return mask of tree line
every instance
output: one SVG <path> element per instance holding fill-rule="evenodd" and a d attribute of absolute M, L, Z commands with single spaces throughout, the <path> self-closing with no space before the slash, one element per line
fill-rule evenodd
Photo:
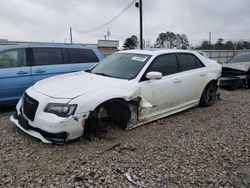
<path fill-rule="evenodd" d="M 217 39 L 216 43 L 213 44 L 209 44 L 209 41 L 203 41 L 200 46 L 199 46 L 195 49 L 212 50 L 237 50 L 250 49 L 250 41 L 244 41 L 240 40 L 238 41 L 234 41 L 234 42 L 229 40 L 225 42 L 223 38 L 218 38 L 220 39 Z"/>
<path fill-rule="evenodd" d="M 190 44 L 188 38 L 186 34 L 180 34 L 168 31 L 167 32 L 159 34 L 154 44 L 155 45 L 148 45 L 147 42 L 143 41 L 144 46 L 158 48 L 168 48 L 173 49 L 171 48 L 184 49 L 194 48 L 190 46 Z M 200 46 L 195 47 L 195 49 L 206 50 L 210 50 L 208 49 L 215 50 L 233 50 L 250 49 L 250 41 L 238 41 L 234 42 L 229 40 L 230 41 L 224 41 L 224 39 L 223 38 L 219 38 L 214 44 L 212 43 L 209 44 L 209 41 L 203 41 Z M 128 38 L 124 41 L 123 48 L 126 49 L 134 49 L 138 48 L 139 41 L 137 36 L 136 35 L 132 35 L 132 36 Z"/>
<path fill-rule="evenodd" d="M 187 35 L 183 34 L 180 34 L 172 32 L 167 31 L 166 33 L 160 33 L 155 42 L 153 46 L 149 46 L 151 47 L 158 48 L 175 48 L 175 47 L 179 49 L 186 49 L 190 46 Z M 132 36 L 126 39 L 123 45 L 123 48 L 126 49 L 133 49 L 137 48 L 139 43 L 138 38 L 137 36 L 133 35 Z M 147 42 L 143 41 L 144 45 L 145 46 Z"/>

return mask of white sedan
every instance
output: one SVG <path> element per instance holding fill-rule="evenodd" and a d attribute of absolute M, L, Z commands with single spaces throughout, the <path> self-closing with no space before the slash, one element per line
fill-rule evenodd
<path fill-rule="evenodd" d="M 28 89 L 18 103 L 16 107 L 16 113 L 10 118 L 20 129 L 46 143 L 62 143 L 83 136 L 88 139 L 110 123 L 127 130 L 187 109 L 198 105 L 205 106 L 211 106 L 216 99 L 217 83 L 221 73 L 221 66 L 214 61 L 208 59 L 196 52 L 183 50 L 130 50 L 128 51 L 121 51 L 105 58 L 101 63 L 86 72 L 79 72 L 67 74 L 50 78 L 40 81 Z"/>

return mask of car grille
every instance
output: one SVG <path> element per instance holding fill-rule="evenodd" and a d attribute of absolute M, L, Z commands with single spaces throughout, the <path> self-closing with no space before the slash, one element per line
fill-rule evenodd
<path fill-rule="evenodd" d="M 39 104 L 39 102 L 34 99 L 30 97 L 26 94 L 24 95 L 23 104 L 23 112 L 26 117 L 32 121 L 34 120 L 35 114 Z"/>

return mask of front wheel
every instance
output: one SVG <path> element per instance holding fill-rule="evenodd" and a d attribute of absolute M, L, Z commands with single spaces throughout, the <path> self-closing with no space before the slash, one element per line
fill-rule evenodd
<path fill-rule="evenodd" d="M 213 105 L 216 99 L 217 89 L 218 88 L 216 82 L 210 82 L 205 88 L 202 94 L 199 105 L 205 107 L 207 107 Z"/>

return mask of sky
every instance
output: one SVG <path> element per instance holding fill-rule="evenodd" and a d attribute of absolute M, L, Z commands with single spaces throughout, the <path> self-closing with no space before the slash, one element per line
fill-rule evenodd
<path fill-rule="evenodd" d="M 72 27 L 73 33 L 73 42 L 78 43 L 97 43 L 97 39 L 103 39 L 109 29 L 111 35 L 110 39 L 115 40 L 119 40 L 121 46 L 125 39 L 133 35 L 139 36 L 139 10 L 132 4 L 127 10 L 111 23 L 95 30 L 121 13 L 133 0 L 0 0 L 0 39 L 7 39 L 13 41 L 70 42 L 69 28 Z M 191 44 L 197 44 L 204 40 L 208 40 L 210 31 L 212 34 L 212 42 L 216 42 L 217 38 L 223 38 L 225 41 L 230 40 L 250 40 L 250 0 L 153 0 L 143 0 L 143 23 L 144 39 L 154 44 L 159 33 L 169 31 L 182 34 L 186 34 Z"/>

